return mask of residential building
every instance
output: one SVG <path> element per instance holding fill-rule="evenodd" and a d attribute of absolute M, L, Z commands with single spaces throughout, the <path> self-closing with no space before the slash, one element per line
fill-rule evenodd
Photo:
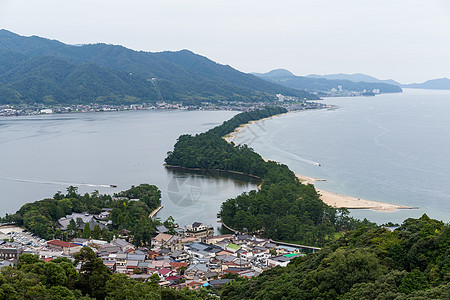
<path fill-rule="evenodd" d="M 202 237 L 206 237 L 212 235 L 214 232 L 214 228 L 211 226 L 204 225 L 204 224 L 199 222 L 195 222 L 191 225 L 187 225 L 186 228 L 185 232 L 187 236 Z"/>
<path fill-rule="evenodd" d="M 63 241 L 59 240 L 50 240 L 52 241 L 47 241 L 47 247 L 51 249 L 63 251 L 66 255 L 73 254 L 79 252 L 82 248 L 83 246 L 73 243 Z"/>
<path fill-rule="evenodd" d="M 19 247 L 15 247 L 4 246 L 0 247 L 0 260 L 7 260 L 15 262 L 17 262 L 18 259 L 21 254 L 22 254 L 23 248 Z"/>

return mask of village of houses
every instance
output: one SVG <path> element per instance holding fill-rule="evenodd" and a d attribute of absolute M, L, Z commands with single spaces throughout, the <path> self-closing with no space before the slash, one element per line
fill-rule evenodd
<path fill-rule="evenodd" d="M 70 242 L 55 239 L 47 241 L 40 239 L 21 228 L 14 226 L 0 226 L 0 268 L 16 263 L 19 256 L 23 253 L 37 254 L 41 260 L 49 261 L 58 257 L 66 257 L 70 258 L 84 247 L 91 247 L 113 273 L 123 273 L 136 280 L 147 280 L 155 274 L 159 276 L 159 285 L 166 287 L 196 289 L 208 286 L 218 288 L 234 279 L 222 279 L 227 274 L 249 278 L 256 276 L 265 270 L 277 266 L 286 266 L 292 259 L 303 255 L 307 252 L 316 252 L 318 248 L 279 243 L 267 239 L 239 233 L 214 236 L 214 229 L 199 222 L 196 222 L 183 228 L 176 228 L 177 235 L 168 234 L 169 230 L 163 225 L 157 226 L 157 235 L 152 238 L 150 247 L 142 247 L 136 248 L 130 241 L 129 232 L 125 230 L 121 231 L 119 236 L 109 242 L 100 240 L 77 238 Z M 92 227 L 99 223 L 96 219 L 103 219 L 108 213 L 107 209 L 101 215 L 95 216 L 87 214 L 73 214 L 59 220 L 62 230 L 73 219 L 80 218 Z M 84 228 L 84 223 L 79 225 Z"/>

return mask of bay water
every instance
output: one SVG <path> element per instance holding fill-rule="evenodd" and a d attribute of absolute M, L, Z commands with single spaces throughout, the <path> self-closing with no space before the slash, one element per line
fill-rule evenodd
<path fill-rule="evenodd" d="M 306 111 L 291 113 L 259 122 L 248 127 L 236 135 L 233 141 L 247 143 L 265 158 L 286 163 L 295 173 L 327 180 L 314 184 L 319 188 L 333 192 L 365 199 L 416 207 L 414 210 L 399 210 L 392 212 L 378 212 L 370 210 L 351 210 L 352 215 L 359 218 L 367 218 L 378 223 L 393 222 L 400 223 L 408 217 L 419 217 L 425 213 L 430 217 L 450 222 L 450 91 L 438 91 L 405 89 L 403 93 L 379 95 L 372 97 L 326 98 L 323 102 L 337 106 L 337 109 Z"/>
<path fill-rule="evenodd" d="M 383 223 L 390 221 L 400 223 L 408 217 L 420 217 L 423 213 L 446 222 L 450 222 L 450 117 L 450 91 L 407 90 L 400 94 L 386 94 L 373 97 L 327 98 L 322 102 L 335 105 L 336 109 L 295 112 L 255 123 L 236 135 L 233 141 L 248 144 L 265 158 L 285 163 L 296 173 L 327 180 L 315 183 L 318 188 L 359 198 L 417 207 L 413 210 L 399 210 L 392 212 L 378 212 L 370 210 L 351 210 L 353 216 Z M 97 191 L 110 194 L 141 183 L 155 184 L 161 189 L 164 208 L 158 215 L 162 220 L 172 215 L 181 226 L 198 221 L 218 227 L 216 215 L 222 202 L 257 187 L 257 183 L 246 178 L 209 172 L 199 173 L 167 169 L 162 165 L 167 152 L 171 150 L 179 135 L 200 133 L 220 124 L 238 113 L 227 111 L 129 111 L 125 112 L 93 113 L 0 118 L 0 214 L 13 213 L 25 203 L 53 196 L 56 191 L 64 191 L 70 185 L 78 186 L 81 193 Z"/>
<path fill-rule="evenodd" d="M 29 116 L 25 117 L 0 117 L 0 216 L 17 211 L 23 204 L 51 197 L 58 191 L 65 192 L 69 185 L 78 186 L 80 193 L 97 191 L 110 194 L 143 183 L 155 184 L 162 192 L 162 203 L 164 207 L 157 215 L 163 220 L 172 215 L 181 226 L 197 221 L 217 227 L 217 213 L 222 202 L 243 192 L 256 188 L 256 183 L 246 178 L 209 173 L 197 174 L 166 169 L 163 164 L 167 151 L 172 150 L 177 138 L 182 134 L 193 134 L 205 131 L 234 116 L 238 112 L 226 111 L 136 111 Z M 118 185 L 111 189 L 110 185 Z"/>

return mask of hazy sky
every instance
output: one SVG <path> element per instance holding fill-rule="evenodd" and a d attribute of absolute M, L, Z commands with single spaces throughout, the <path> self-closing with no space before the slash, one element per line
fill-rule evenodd
<path fill-rule="evenodd" d="M 244 72 L 265 72 L 277 68 L 286 68 L 298 75 L 340 73 L 365 73 L 384 79 L 392 78 L 404 83 L 419 82 L 438 77 L 450 77 L 450 0 L 322 0 L 298 1 L 232 0 L 121 0 L 0 0 L 0 27 L 22 35 L 37 35 L 72 44 L 102 42 L 122 45 L 136 50 L 155 51 L 188 49 L 223 64 L 228 64 Z"/>

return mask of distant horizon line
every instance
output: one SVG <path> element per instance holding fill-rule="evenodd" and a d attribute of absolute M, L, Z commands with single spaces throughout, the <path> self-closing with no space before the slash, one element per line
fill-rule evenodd
<path fill-rule="evenodd" d="M 123 47 L 130 50 L 137 52 L 159 53 L 166 52 L 172 52 L 189 51 L 198 55 L 203 56 L 217 63 L 224 65 L 230 65 L 226 63 L 222 63 L 212 59 L 204 54 L 201 54 L 187 48 L 181 48 L 177 50 L 167 50 L 153 51 L 145 49 L 137 49 L 123 44 L 119 44 L 99 41 L 90 43 L 91 42 L 83 43 L 74 43 L 64 42 L 55 38 L 50 38 L 42 36 L 35 34 L 27 35 L 23 35 L 9 29 L 5 28 L 0 28 L 0 31 L 6 31 L 12 34 L 24 37 L 35 37 L 58 42 L 69 46 L 80 47 L 84 46 L 102 44 L 106 45 Z M 317 72 L 300 75 L 295 74 L 287 68 L 275 68 L 265 72 L 258 72 L 252 71 L 248 72 L 236 67 L 232 67 L 240 71 L 249 74 L 265 74 L 277 70 L 285 70 L 291 73 L 296 76 L 308 77 L 313 75 L 320 76 L 345 75 L 360 75 L 369 76 L 381 81 L 392 80 L 402 85 L 422 84 L 430 80 L 449 79 L 450 75 L 442 77 L 436 75 L 436 77 L 429 78 L 422 82 L 420 81 L 415 81 L 407 83 L 403 83 L 393 78 L 395 77 L 383 79 L 378 78 L 378 77 L 361 72 L 348 72 L 348 73 L 340 71 L 341 72 L 319 73 Z"/>

